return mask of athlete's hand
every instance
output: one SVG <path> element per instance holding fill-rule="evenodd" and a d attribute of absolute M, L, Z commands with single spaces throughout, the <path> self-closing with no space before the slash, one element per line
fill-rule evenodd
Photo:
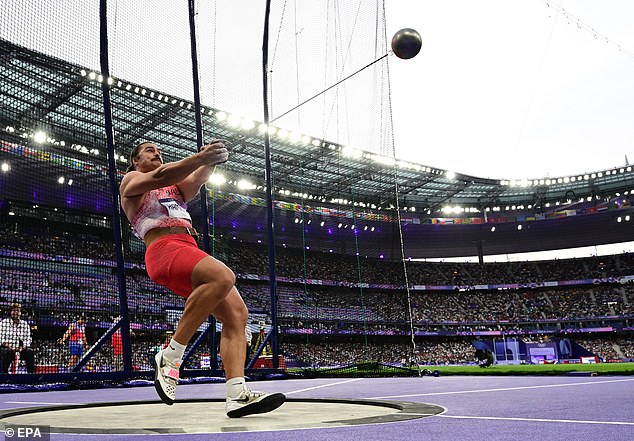
<path fill-rule="evenodd" d="M 224 142 L 220 140 L 215 140 L 201 147 L 199 154 L 201 155 L 206 165 L 214 165 L 223 163 L 227 161 L 229 156 L 228 151 L 225 147 Z"/>

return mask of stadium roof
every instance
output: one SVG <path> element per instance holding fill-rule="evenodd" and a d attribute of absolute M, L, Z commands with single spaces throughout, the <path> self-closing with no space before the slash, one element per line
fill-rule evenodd
<path fill-rule="evenodd" d="M 275 187 L 330 200 L 354 190 L 356 199 L 379 206 L 393 202 L 395 180 L 401 198 L 419 210 L 434 209 L 446 204 L 482 207 L 501 205 L 535 205 L 584 197 L 607 196 L 634 189 L 634 172 L 628 167 L 569 176 L 530 179 L 523 181 L 502 181 L 458 174 L 448 174 L 446 170 L 405 161 L 384 158 L 367 152 L 349 151 L 343 146 L 320 140 L 297 135 L 298 139 L 282 139 L 279 135 L 283 127 L 270 137 Z M 104 123 L 99 75 L 84 68 L 13 44 L 3 39 L 0 43 L 0 82 L 3 86 L 0 116 L 3 128 L 10 127 L 32 133 L 41 128 L 55 140 L 65 140 L 66 148 L 60 148 L 70 156 L 86 157 L 68 147 L 74 144 L 104 150 Z M 194 151 L 196 143 L 193 103 L 120 79 L 114 79 L 111 87 L 116 146 L 120 155 L 126 155 L 132 145 L 139 140 L 159 140 L 166 160 L 174 160 Z M 230 176 L 249 179 L 256 183 L 262 183 L 264 166 L 263 139 L 259 123 L 240 120 L 234 121 L 221 110 L 203 107 L 203 127 L 208 130 L 207 139 L 214 137 L 226 140 L 231 148 L 231 161 L 224 167 Z M 94 162 L 106 161 L 104 155 L 90 159 Z M 20 142 L 32 142 L 32 138 L 22 138 Z"/>
<path fill-rule="evenodd" d="M 160 143 L 165 161 L 176 160 L 194 152 L 196 143 L 193 103 L 122 79 L 103 79 L 98 72 L 0 40 L 0 128 L 3 141 L 55 153 L 62 157 L 88 164 L 99 170 L 92 178 L 103 179 L 104 185 L 91 186 L 85 198 L 110 199 L 107 183 L 103 105 L 102 100 L 102 85 L 104 81 L 110 85 L 117 165 L 120 173 L 128 166 L 124 159 L 133 145 L 140 140 L 151 140 Z M 396 207 L 395 194 L 398 188 L 399 205 L 415 211 L 418 218 L 439 217 L 438 210 L 447 205 L 470 207 L 479 212 L 478 216 L 497 207 L 513 206 L 545 211 L 550 204 L 598 203 L 634 191 L 634 173 L 630 166 L 580 175 L 533 179 L 522 182 L 494 180 L 449 173 L 445 170 L 360 151 L 354 151 L 328 141 L 287 133 L 283 136 L 284 129 L 269 127 L 273 170 L 274 194 L 285 201 L 333 207 L 359 204 L 369 211 Z M 229 183 L 237 185 L 243 179 L 254 184 L 249 188 L 234 189 L 235 193 L 265 198 L 264 175 L 265 167 L 263 125 L 254 121 L 236 120 L 221 110 L 207 107 L 203 104 L 202 113 L 206 139 L 217 138 L 226 140 L 231 152 L 230 161 L 221 168 Z M 19 166 L 24 175 L 50 173 L 51 181 L 62 173 L 69 179 L 86 179 L 86 167 L 69 170 L 63 159 L 44 167 L 23 158 Z M 28 201 L 29 195 L 17 193 L 4 196 Z M 46 134 L 39 141 L 35 135 L 38 131 Z"/>

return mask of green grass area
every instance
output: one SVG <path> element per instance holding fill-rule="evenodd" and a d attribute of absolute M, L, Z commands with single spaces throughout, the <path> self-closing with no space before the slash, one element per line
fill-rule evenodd
<path fill-rule="evenodd" d="M 596 364 L 557 364 L 535 365 L 495 365 L 485 368 L 473 365 L 455 366 L 421 366 L 421 370 L 425 369 L 431 371 L 438 370 L 441 375 L 497 375 L 501 376 L 510 375 L 565 375 L 571 372 L 592 372 L 598 375 L 634 375 L 634 363 L 600 363 Z M 320 377 L 377 377 L 400 376 L 418 376 L 418 369 L 412 369 L 388 366 L 377 363 L 363 363 L 339 368 L 295 369 L 289 369 L 288 372 L 303 376 Z"/>
<path fill-rule="evenodd" d="M 596 364 L 555 364 L 533 365 L 494 365 L 486 368 L 482 368 L 478 366 L 433 366 L 425 368 L 432 370 L 438 369 L 442 375 L 564 375 L 571 372 L 593 372 L 599 375 L 634 375 L 634 363 L 598 363 Z"/>

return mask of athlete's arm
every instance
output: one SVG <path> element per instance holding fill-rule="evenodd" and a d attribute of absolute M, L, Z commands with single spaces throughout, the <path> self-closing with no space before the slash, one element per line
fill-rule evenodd
<path fill-rule="evenodd" d="M 164 187 L 175 184 L 189 175 L 205 164 L 202 155 L 197 154 L 172 163 L 163 164 L 153 171 L 145 173 L 137 171 L 131 171 L 126 174 L 121 182 L 120 191 L 121 196 L 125 198 L 137 196 L 141 195 L 151 190 Z"/>
<path fill-rule="evenodd" d="M 210 144 L 206 145 L 201 148 L 201 152 L 214 152 L 218 157 L 218 161 L 212 164 L 200 167 L 185 178 L 176 184 L 180 190 L 185 202 L 187 202 L 194 198 L 198 193 L 202 185 L 205 184 L 213 173 L 217 164 L 225 162 L 228 158 L 228 154 L 221 141 L 215 141 Z"/>

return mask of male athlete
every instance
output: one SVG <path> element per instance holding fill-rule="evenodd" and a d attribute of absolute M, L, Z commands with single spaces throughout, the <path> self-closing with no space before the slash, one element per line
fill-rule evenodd
<path fill-rule="evenodd" d="M 223 323 L 220 350 L 226 377 L 226 413 L 231 418 L 272 411 L 284 403 L 285 397 L 282 393 L 268 394 L 252 391 L 245 385 L 244 368 L 246 345 L 245 330 L 248 310 L 235 286 L 235 275 L 226 265 L 198 248 L 196 240 L 197 234 L 193 228 L 186 204 L 195 197 L 214 171 L 216 165 L 228 161 L 228 151 L 220 140 L 201 147 L 199 152 L 176 162 L 164 164 L 159 147 L 153 142 L 144 142 L 135 147 L 130 154 L 130 165 L 120 185 L 121 205 L 137 236 L 144 240 L 146 247 L 145 261 L 148 274 L 152 280 L 186 299 L 184 311 L 169 345 L 156 354 L 155 387 L 162 400 L 169 405 L 174 403 L 180 367 L 186 346 L 198 328 L 212 314 Z"/>

